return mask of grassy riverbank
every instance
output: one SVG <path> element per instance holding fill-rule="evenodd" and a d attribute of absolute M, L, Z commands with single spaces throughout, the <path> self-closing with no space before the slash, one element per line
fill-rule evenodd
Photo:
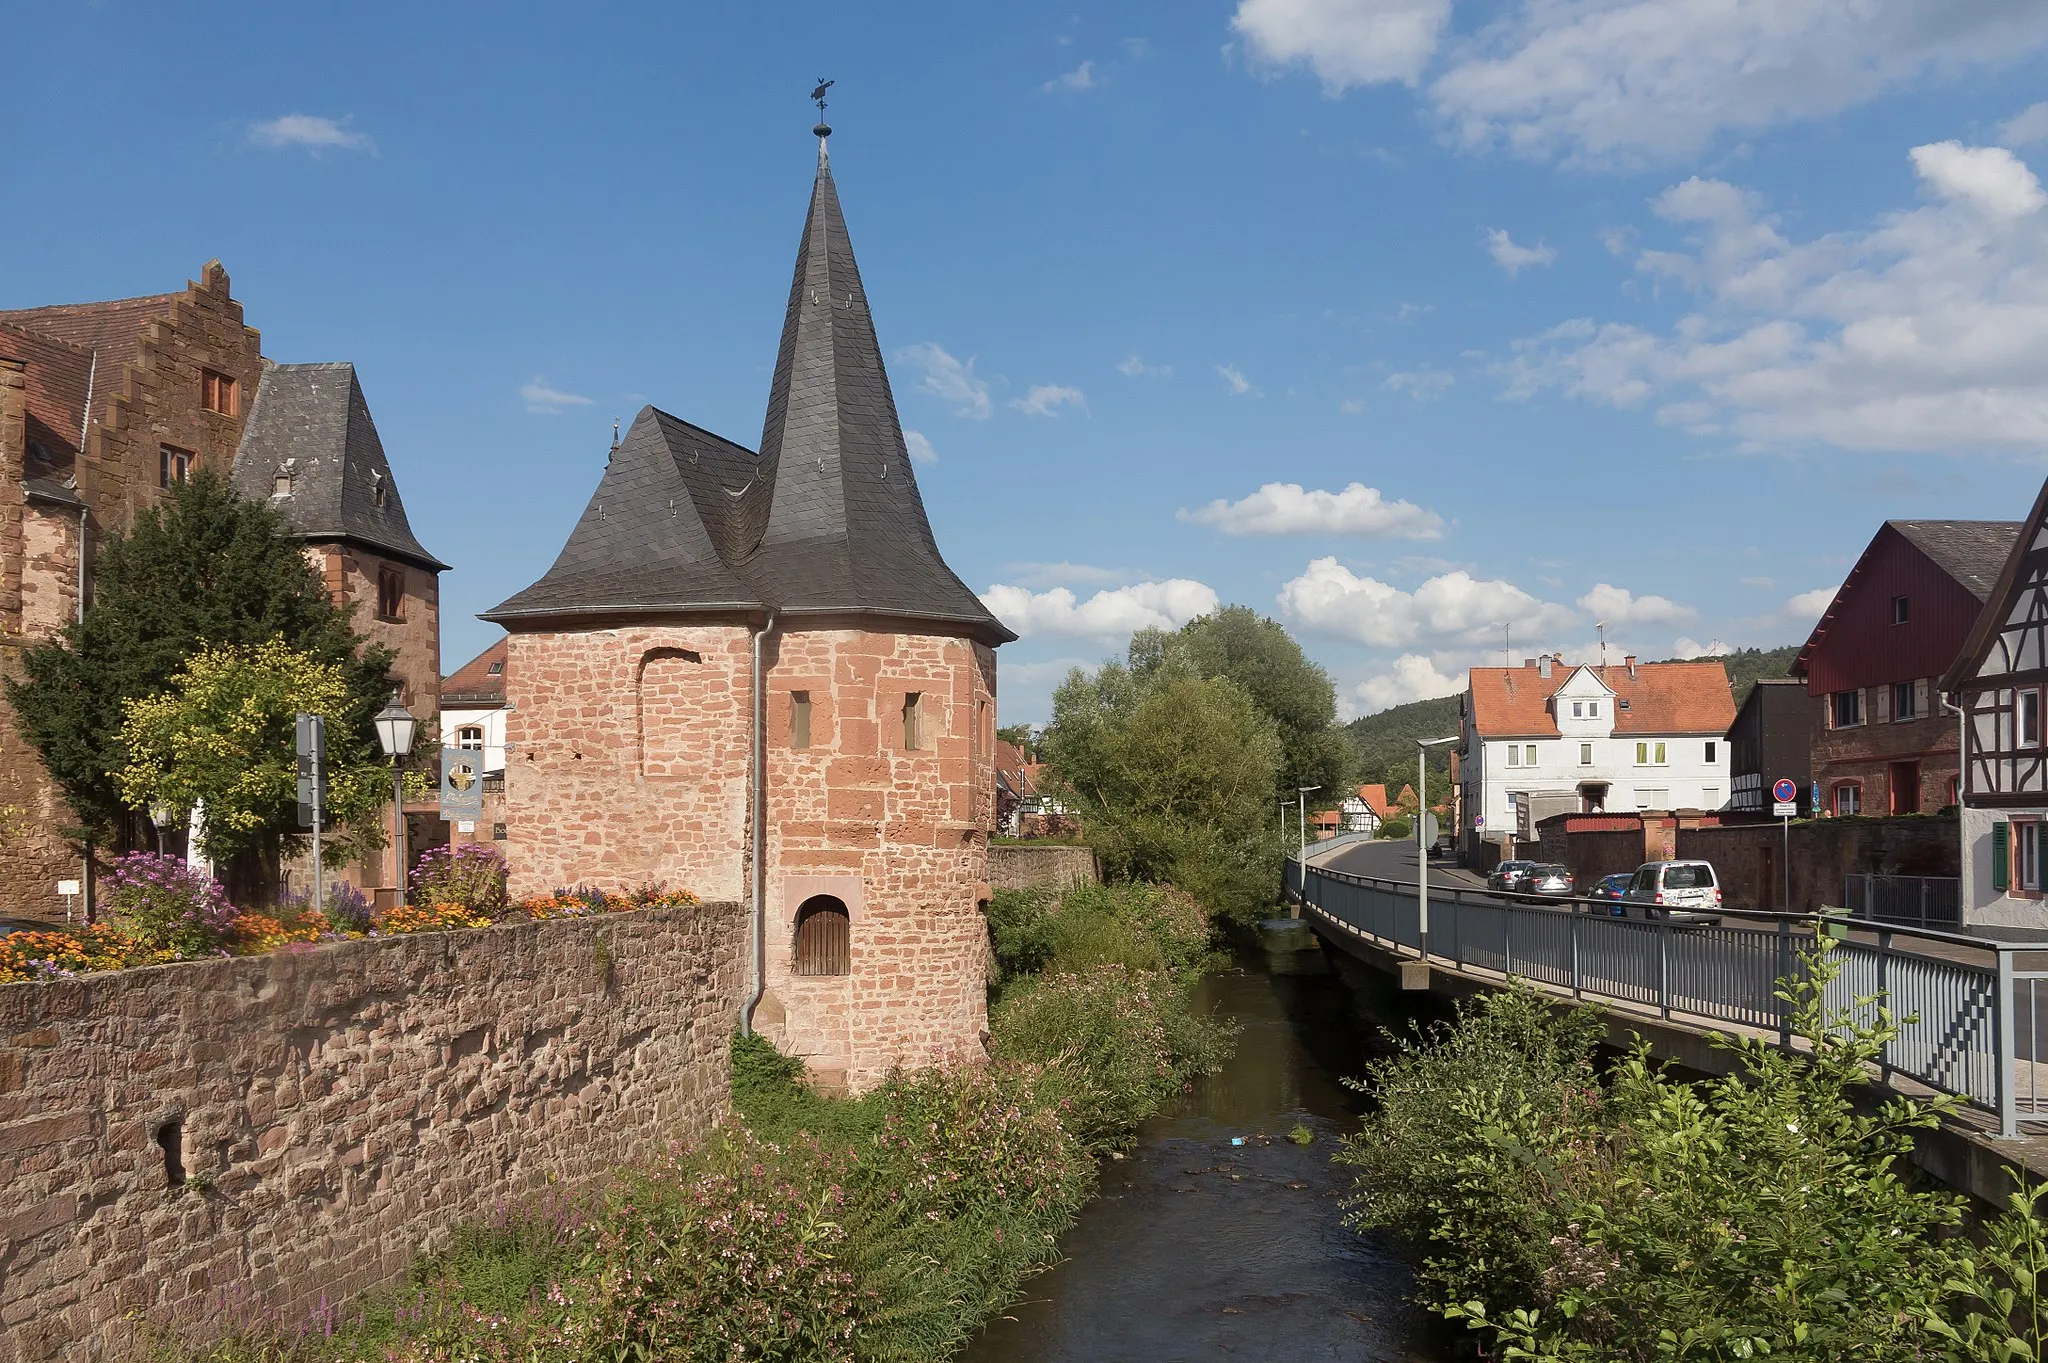
<path fill-rule="evenodd" d="M 1164 888 L 1075 886 L 1063 892 L 999 892 L 989 915 L 999 973 L 992 983 L 990 1063 L 896 1078 L 858 1099 L 826 1098 L 803 1083 L 801 1066 L 756 1038 L 734 1042 L 734 1119 L 707 1142 L 674 1148 L 645 1167 L 621 1171 L 605 1187 L 530 1204 L 482 1224 L 457 1227 L 446 1249 L 419 1262 L 406 1285 L 311 1323 L 221 1319 L 146 1331 L 139 1353 L 169 1363 L 298 1363 L 624 1360 L 932 1360 L 946 1358 L 1034 1272 L 1057 1257 L 1056 1241 L 1093 1190 L 1096 1158 L 1120 1151 L 1144 1117 L 1228 1054 L 1228 1032 L 1191 1011 L 1190 989 L 1207 961 L 1210 921 L 1191 897 Z"/>
<path fill-rule="evenodd" d="M 1410 1038 L 1396 1055 L 1372 1067 L 1366 1084 L 1377 1106 L 1338 1158 L 1358 1169 L 1350 1209 L 1357 1225 L 1393 1230 L 1414 1249 L 1425 1304 L 1470 1327 L 1490 1358 L 1551 1361 L 1781 1359 L 2009 1363 L 2043 1358 L 2048 1235 L 2031 1196 L 2016 1194 L 2007 1212 L 1968 1235 L 1965 1198 L 1928 1184 L 1904 1161 L 1917 1132 L 1933 1127 L 1950 1103 L 1893 1100 L 1874 1110 L 1856 1101 L 1894 1024 L 1871 1000 L 1841 1013 L 1824 1008 L 1821 982 L 1835 972 L 1824 955 L 1810 962 L 1814 979 L 1788 992 L 1807 1052 L 1790 1055 L 1763 1041 L 1732 1042 L 1734 1073 L 1695 1083 L 1671 1077 L 1641 1049 L 1604 1073 L 1595 1065 L 1602 1024 L 1590 1009 L 1564 1009 L 1528 987 L 1464 1003 L 1455 1022 Z"/>

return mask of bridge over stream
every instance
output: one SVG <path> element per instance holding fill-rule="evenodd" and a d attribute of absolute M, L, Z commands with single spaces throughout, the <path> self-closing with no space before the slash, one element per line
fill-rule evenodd
<path fill-rule="evenodd" d="M 1535 900 L 1489 892 L 1475 876 L 1433 864 L 1427 875 L 1427 959 L 1421 955 L 1424 926 L 1415 844 L 1340 837 L 1287 862 L 1287 893 L 1320 939 L 1361 961 L 1438 992 L 1457 994 L 1497 986 L 1510 975 L 1603 1009 L 1618 1045 L 1639 1034 L 1662 1056 L 1710 1073 L 1727 1069 L 1727 1055 L 1709 1043 L 1714 1032 L 1769 1037 L 1793 1045 L 1776 981 L 1798 969 L 1821 924 L 1814 917 L 1726 910 L 1714 927 L 1614 918 L 1607 903 Z M 1921 1164 L 1952 1185 L 2001 1203 L 2010 1186 L 2005 1166 L 2023 1164 L 2037 1179 L 2048 1173 L 2048 944 L 2001 942 L 1939 931 L 1856 921 L 1833 929 L 1842 973 L 1829 989 L 1829 1002 L 1846 1007 L 1854 997 L 1882 993 L 1902 1024 L 1884 1054 L 1880 1082 L 1906 1093 L 1954 1093 L 1967 1105 L 1920 1153 Z"/>

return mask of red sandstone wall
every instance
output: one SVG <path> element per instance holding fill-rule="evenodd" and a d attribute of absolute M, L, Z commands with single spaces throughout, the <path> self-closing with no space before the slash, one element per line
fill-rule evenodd
<path fill-rule="evenodd" d="M 582 1180 L 708 1130 L 729 1107 L 729 1039 L 744 989 L 744 909 L 732 904 L 366 941 L 244 959 L 182 964 L 60 983 L 0 985 L 0 1360 L 96 1359 L 119 1341 L 121 1313 L 138 1306 L 204 1320 L 221 1293 L 296 1326 L 317 1308 L 398 1278 L 418 1249 L 552 1179 Z M 176 1120 L 188 1184 L 169 1186 L 157 1130 Z"/>
<path fill-rule="evenodd" d="M 970 640 L 943 636 L 797 628 L 777 634 L 769 655 L 767 909 L 767 995 L 757 1019 L 765 1035 L 806 1058 L 823 1084 L 866 1088 L 893 1066 L 960 1060 L 981 1054 L 985 1027 L 987 834 L 993 786 L 994 653 Z M 614 887 L 661 880 L 714 898 L 747 898 L 748 750 L 752 713 L 749 633 L 733 625 L 671 625 L 510 636 L 508 660 L 507 852 L 516 896 L 589 879 Z M 792 976 L 794 916 L 805 897 L 836 894 L 850 910 L 851 973 L 837 978 Z M 903 748 L 900 708 L 909 690 L 923 695 L 924 741 L 915 752 Z M 812 746 L 799 752 L 790 744 L 790 694 L 812 696 Z"/>

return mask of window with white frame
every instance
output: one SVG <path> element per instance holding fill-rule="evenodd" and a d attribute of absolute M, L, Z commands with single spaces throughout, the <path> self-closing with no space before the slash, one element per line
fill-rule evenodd
<path fill-rule="evenodd" d="M 1520 745 L 1510 743 L 1506 748 L 1506 764 L 1510 767 L 1520 767 Z"/>
<path fill-rule="evenodd" d="M 1583 702 L 1575 701 L 1572 704 L 1572 716 L 1575 718 L 1583 718 Z"/>
<path fill-rule="evenodd" d="M 1537 765 L 1537 746 L 1533 744 L 1527 744 L 1524 751 L 1524 765 L 1530 767 Z"/>
<path fill-rule="evenodd" d="M 1636 765 L 1646 765 L 1662 766 L 1668 763 L 1667 743 L 1660 741 L 1654 742 L 1640 741 L 1636 744 Z"/>
<path fill-rule="evenodd" d="M 485 745 L 485 730 L 480 726 L 460 726 L 456 732 L 456 745 L 459 749 L 472 750 L 482 750 Z"/>
<path fill-rule="evenodd" d="M 1713 741 L 1707 741 L 1704 746 L 1704 761 L 1708 764 L 1714 764 L 1717 759 L 1717 744 Z"/>
<path fill-rule="evenodd" d="M 1587 702 L 1588 712 L 1588 717 L 1596 719 L 1599 717 L 1599 702 L 1596 700 Z"/>
<path fill-rule="evenodd" d="M 1860 814 L 1861 791 L 1858 783 L 1844 783 L 1833 787 L 1833 813 L 1839 817 L 1854 816 Z"/>

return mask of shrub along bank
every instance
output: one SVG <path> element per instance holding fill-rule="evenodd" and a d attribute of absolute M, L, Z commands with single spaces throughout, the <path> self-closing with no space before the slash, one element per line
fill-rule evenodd
<path fill-rule="evenodd" d="M 990 913 L 998 969 L 991 1006 L 992 1061 L 894 1078 L 860 1099 L 826 1098 L 804 1083 L 802 1065 L 756 1037 L 734 1041 L 734 1120 L 703 1145 L 680 1147 L 589 1192 L 545 1201 L 455 1232 L 448 1248 L 419 1262 L 405 1288 L 381 1295 L 340 1321 L 215 1320 L 146 1331 L 140 1351 L 166 1360 L 283 1363 L 630 1360 L 927 1360 L 947 1357 L 1045 1263 L 1093 1188 L 1096 1156 L 1129 1143 L 1136 1124 L 1227 1054 L 1229 1032 L 1193 1011 L 1190 991 L 1208 953 L 1209 919 L 1190 897 L 1168 889 L 1126 884 L 998 893 Z"/>
<path fill-rule="evenodd" d="M 2048 1323 L 2035 1275 L 2048 1272 L 2048 1230 L 2034 1212 L 2038 1191 L 2021 1191 L 1981 1236 L 1964 1235 L 1965 1199 L 1925 1184 L 1904 1161 L 1917 1131 L 1935 1126 L 1952 1101 L 1892 1100 L 1873 1110 L 1854 1101 L 1895 1023 L 1873 999 L 1831 1014 L 1822 987 L 1837 972 L 1823 954 L 1809 961 L 1809 980 L 1785 991 L 1808 1052 L 1788 1054 L 1761 1040 L 1732 1040 L 1734 1073 L 1695 1084 L 1672 1078 L 1640 1048 L 1603 1077 L 1593 1063 L 1601 1026 L 1589 1009 L 1564 1010 L 1526 986 L 1462 1004 L 1456 1022 L 1411 1037 L 1364 1082 L 1378 1105 L 1337 1158 L 1358 1169 L 1350 1210 L 1356 1225 L 1394 1230 L 1417 1250 L 1420 1292 L 1430 1305 L 1477 1331 L 1490 1357 L 1523 1360 L 1801 1359 L 2012 1361 L 2041 1359 Z"/>

